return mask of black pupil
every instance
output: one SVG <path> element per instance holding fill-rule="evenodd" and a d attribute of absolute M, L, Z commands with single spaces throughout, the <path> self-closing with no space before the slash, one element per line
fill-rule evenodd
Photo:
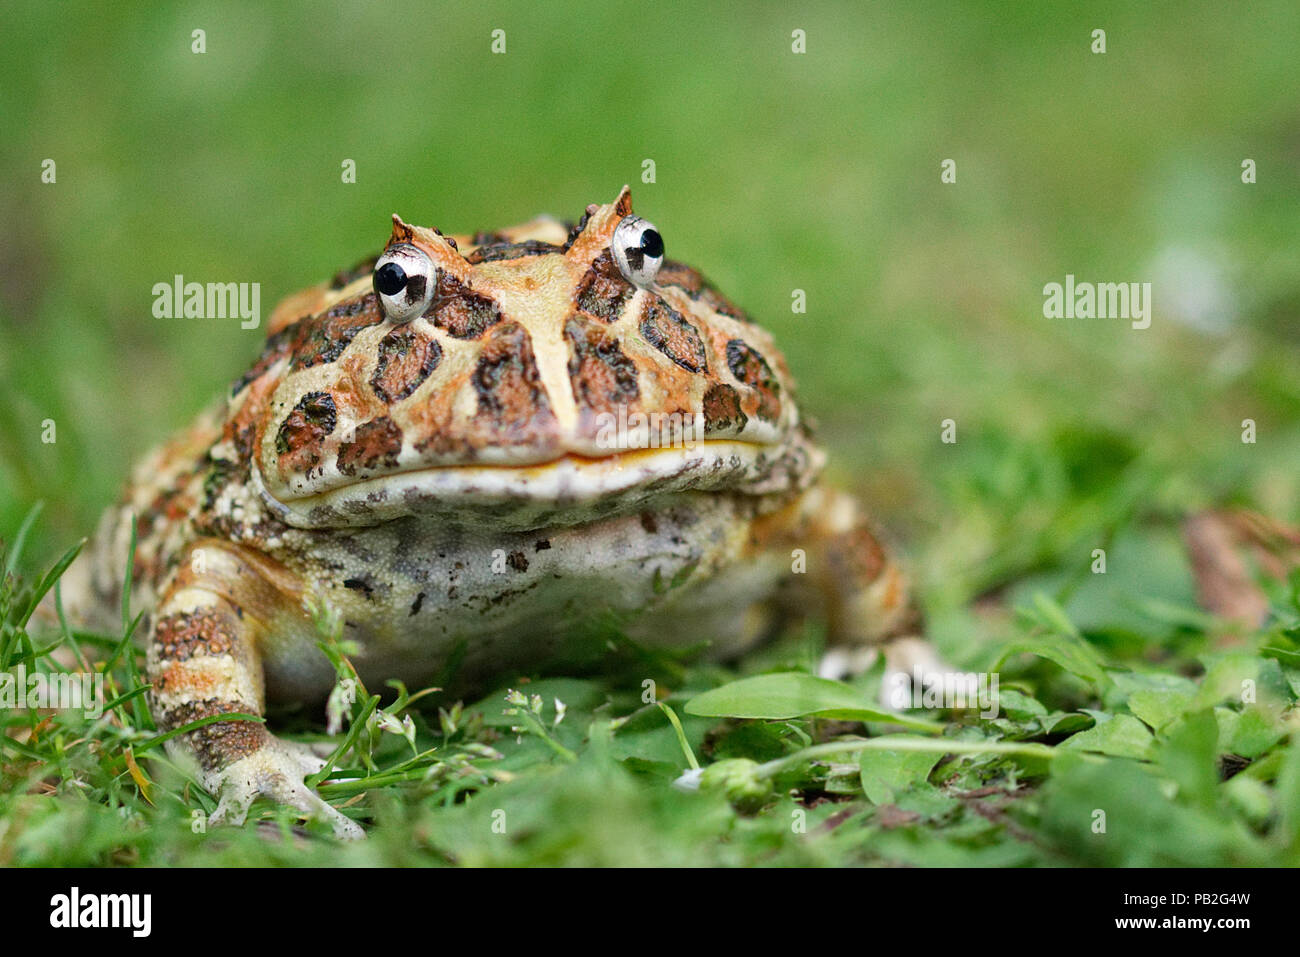
<path fill-rule="evenodd" d="M 663 255 L 664 249 L 662 238 L 656 230 L 649 229 L 642 234 L 640 247 L 643 253 L 648 257 L 653 258 L 657 258 Z"/>
<path fill-rule="evenodd" d="M 407 274 L 397 263 L 389 262 L 380 267 L 376 272 L 374 278 L 374 286 L 379 293 L 389 296 L 395 295 L 404 289 L 408 280 Z"/>

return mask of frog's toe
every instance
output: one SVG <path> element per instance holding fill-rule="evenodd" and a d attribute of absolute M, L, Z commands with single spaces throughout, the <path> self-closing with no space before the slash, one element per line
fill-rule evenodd
<path fill-rule="evenodd" d="M 830 649 L 824 654 L 817 667 L 817 673 L 820 677 L 839 680 L 856 676 L 870 669 L 879 656 L 879 651 L 876 647 L 862 646 L 860 647 L 839 647 Z"/>
<path fill-rule="evenodd" d="M 942 696 L 940 700 L 949 701 L 950 693 L 963 686 L 963 676 L 955 671 L 938 653 L 928 641 L 916 636 L 904 636 L 893 640 L 884 645 L 885 667 L 881 685 L 881 703 L 887 707 L 898 710 L 913 706 L 915 701 L 914 686 L 919 679 L 921 688 L 935 688 Z"/>
<path fill-rule="evenodd" d="M 361 827 L 322 799 L 304 783 L 304 777 L 324 767 L 324 761 L 308 750 L 279 741 L 273 741 L 252 754 L 234 762 L 216 776 L 215 789 L 220 794 L 218 806 L 210 819 L 210 823 L 239 825 L 243 823 L 253 802 L 260 796 L 297 809 L 308 817 L 328 822 L 339 840 L 356 840 L 365 836 Z"/>
<path fill-rule="evenodd" d="M 334 747 L 330 742 L 309 742 L 281 741 L 282 745 L 293 755 L 305 775 L 315 774 L 325 767 L 329 755 L 333 753 Z"/>

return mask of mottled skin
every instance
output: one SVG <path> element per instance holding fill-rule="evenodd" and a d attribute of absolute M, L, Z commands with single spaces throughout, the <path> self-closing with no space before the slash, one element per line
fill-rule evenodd
<path fill-rule="evenodd" d="M 408 322 L 391 322 L 371 283 L 374 259 L 283 302 L 270 317 L 266 350 L 220 406 L 141 464 L 125 502 L 106 516 L 91 554 L 65 581 L 65 601 L 85 619 L 118 594 L 132 520 L 138 537 L 134 571 L 136 607 L 150 610 L 148 667 L 157 722 L 165 730 L 211 714 L 264 711 L 266 700 L 319 703 L 334 684 L 307 607 L 331 605 L 359 650 L 353 661 L 364 682 L 442 683 L 452 694 L 545 667 L 564 654 L 564 639 L 590 616 L 617 613 L 634 641 L 708 647 L 715 657 L 737 656 L 793 607 L 825 616 L 838 665 L 861 663 L 866 648 L 915 631 L 905 581 L 851 499 L 818 482 L 823 459 L 802 422 L 785 362 L 768 335 L 689 267 L 667 260 L 648 285 L 629 283 L 610 254 L 615 228 L 632 210 L 626 188 L 612 205 L 592 206 L 572 229 L 547 218 L 491 234 L 451 237 L 395 221 L 388 249 L 415 247 L 437 267 L 430 306 Z M 198 758 L 205 786 L 221 796 L 218 816 L 239 821 L 259 793 L 330 819 L 342 837 L 361 831 L 302 784 L 321 761 L 254 722 L 217 722 L 173 742 Z M 660 422 L 664 448 L 630 449 L 600 432 L 602 422 L 635 412 L 679 414 Z M 674 423 L 690 412 L 704 415 L 704 436 L 695 442 Z M 902 638 L 889 647 L 922 649 L 916 639 Z"/>

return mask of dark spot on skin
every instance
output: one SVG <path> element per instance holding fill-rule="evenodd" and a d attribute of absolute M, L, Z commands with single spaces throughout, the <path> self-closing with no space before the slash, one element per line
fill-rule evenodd
<path fill-rule="evenodd" d="M 385 321 L 376 294 L 369 292 L 363 296 L 339 303 L 320 315 L 302 320 L 287 328 L 295 330 L 291 353 L 293 357 L 292 368 L 296 370 L 334 361 L 339 358 L 355 336 L 361 330 Z"/>
<path fill-rule="evenodd" d="M 734 387 L 724 384 L 713 384 L 706 393 L 703 399 L 703 412 L 705 419 L 705 435 L 721 432 L 740 433 L 747 422 L 747 417 L 740 407 L 739 395 Z"/>
<path fill-rule="evenodd" d="M 320 443 L 335 430 L 337 422 L 337 412 L 332 396 L 324 392 L 314 391 L 303 396 L 282 423 L 276 437 L 276 451 L 287 460 L 284 464 L 293 469 L 311 468 L 320 462 Z"/>
<path fill-rule="evenodd" d="M 363 277 L 372 273 L 379 256 L 372 256 L 362 260 L 355 265 L 347 269 L 339 271 L 333 276 L 329 287 L 331 291 L 336 291 Z"/>
<path fill-rule="evenodd" d="M 406 328 L 398 328 L 386 335 L 379 343 L 377 364 L 370 383 L 376 395 L 387 404 L 410 396 L 439 365 L 443 354 L 441 346 L 437 341 Z"/>
<path fill-rule="evenodd" d="M 665 259 L 657 273 L 656 282 L 662 286 L 671 286 L 682 290 L 694 301 L 701 301 L 717 312 L 742 321 L 749 322 L 753 321 L 741 309 L 733 304 L 725 297 L 698 271 L 680 262 Z"/>
<path fill-rule="evenodd" d="M 642 512 L 639 516 L 640 523 L 644 531 L 652 535 L 657 533 L 658 529 L 658 524 L 655 515 L 651 512 Z"/>
<path fill-rule="evenodd" d="M 728 367 L 737 380 L 756 390 L 759 394 L 759 404 L 756 414 L 761 418 L 774 422 L 780 415 L 779 385 L 770 367 L 762 355 L 740 339 L 731 339 L 726 346 L 726 355 Z"/>
<path fill-rule="evenodd" d="M 348 578 L 343 581 L 343 586 L 350 590 L 361 591 L 368 600 L 372 598 L 373 592 L 373 585 L 369 582 L 360 578 Z"/>
<path fill-rule="evenodd" d="M 552 418 L 548 399 L 542 387 L 529 336 L 521 326 L 513 322 L 498 327 L 489 338 L 483 349 L 471 381 L 478 394 L 477 418 L 488 421 L 494 434 L 508 438 L 512 435 L 526 434 L 536 424 L 539 417 Z"/>
<path fill-rule="evenodd" d="M 638 374 L 635 364 L 622 351 L 616 337 L 594 323 L 575 315 L 565 321 L 564 336 L 569 346 L 570 356 L 567 367 L 574 398 L 579 407 L 596 412 L 610 411 L 633 402 L 639 398 Z"/>
<path fill-rule="evenodd" d="M 432 315 L 434 324 L 458 339 L 479 339 L 486 330 L 500 322 L 503 318 L 497 303 L 489 297 L 473 291 L 449 273 L 439 270 L 436 288 L 430 308 L 426 315 Z"/>
<path fill-rule="evenodd" d="M 507 557 L 507 565 L 516 571 L 522 572 L 527 570 L 529 565 L 527 558 L 522 551 L 513 551 Z"/>
<path fill-rule="evenodd" d="M 510 241 L 506 235 L 499 232 L 479 231 L 472 235 L 471 242 L 475 246 L 506 244 Z"/>
<path fill-rule="evenodd" d="M 562 248 L 539 240 L 529 240 L 517 243 L 513 243 L 504 240 L 483 244 L 466 256 L 467 262 L 474 264 L 517 259 L 522 257 L 562 253 Z"/>
<path fill-rule="evenodd" d="M 397 467 L 397 459 L 402 447 L 402 431 L 390 418 L 382 417 L 357 426 L 354 440 L 341 446 L 337 461 L 339 471 L 347 475 L 355 475 L 358 470 L 372 471 L 378 468 L 393 469 Z"/>
<path fill-rule="evenodd" d="M 409 614 L 412 616 L 416 615 L 420 610 L 426 596 L 424 592 L 418 593 L 411 606 Z"/>
<path fill-rule="evenodd" d="M 551 549 L 551 544 L 548 539 L 542 539 L 535 542 L 535 551 L 538 552 Z"/>
<path fill-rule="evenodd" d="M 635 287 L 624 279 L 609 250 L 605 249 L 597 256 L 575 290 L 574 301 L 577 308 L 602 321 L 612 323 L 619 318 L 627 302 L 635 294 Z"/>
<path fill-rule="evenodd" d="M 648 300 L 640 326 L 640 331 L 645 340 L 681 367 L 693 372 L 707 372 L 707 364 L 704 343 L 695 327 L 656 295 Z"/>

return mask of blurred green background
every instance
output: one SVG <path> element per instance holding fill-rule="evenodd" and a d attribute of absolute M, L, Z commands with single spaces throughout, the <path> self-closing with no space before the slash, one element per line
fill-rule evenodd
<path fill-rule="evenodd" d="M 953 607 L 1010 581 L 1085 568 L 1091 548 L 1128 525 L 1223 502 L 1247 503 L 1285 520 L 1300 517 L 1300 99 L 1300 7 L 1284 0 L 1232 9 L 1220 3 L 972 4 L 432 3 L 309 5 L 178 3 L 109 11 L 100 4 L 8 3 L 1 14 L 0 279 L 0 533 L 10 535 L 33 500 L 46 499 L 44 557 L 62 550 L 119 491 L 131 461 L 206 404 L 257 355 L 264 330 L 242 331 L 236 321 L 154 319 L 151 286 L 171 280 L 261 282 L 263 319 L 281 296 L 321 280 L 382 246 L 390 213 L 452 232 L 507 225 L 546 211 L 569 219 L 631 182 L 637 211 L 659 225 L 672 256 L 693 263 L 772 331 L 783 346 L 840 477 L 863 494 L 913 558 L 932 607 Z M 1153 282 L 1154 323 L 1142 332 L 1117 319 L 1045 320 L 1042 287 L 1070 273 L 1082 280 Z M 942 419 L 957 420 L 957 445 L 939 442 Z M 1242 419 L 1258 422 L 1258 444 L 1240 442 Z M 791 290 L 807 291 L 807 314 L 791 313 Z M 1258 183 L 1241 183 L 1242 159 L 1257 162 Z M 57 161 L 57 183 L 40 183 L 43 159 Z M 956 160 L 957 183 L 941 184 L 940 163 Z M 41 443 L 42 420 L 57 421 L 57 443 Z M 341 183 L 342 160 L 356 160 L 357 183 Z M 492 30 L 506 31 L 506 54 L 490 52 Z M 806 30 L 807 53 L 791 52 L 792 30 Z M 191 53 L 192 30 L 206 31 L 206 54 Z M 1107 53 L 1090 52 L 1095 28 L 1106 30 Z M 644 159 L 656 162 L 655 183 L 640 182 Z"/>

